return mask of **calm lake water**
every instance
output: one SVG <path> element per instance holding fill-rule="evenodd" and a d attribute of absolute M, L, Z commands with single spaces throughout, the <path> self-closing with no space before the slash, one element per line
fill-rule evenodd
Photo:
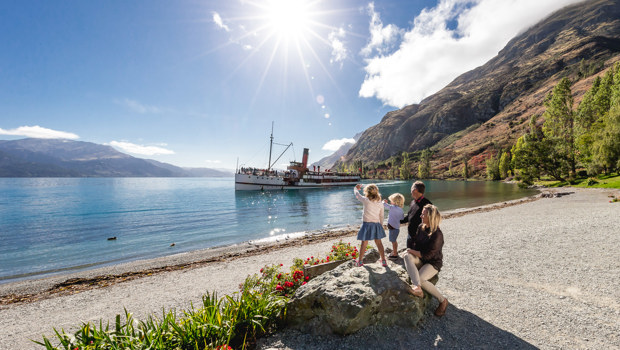
<path fill-rule="evenodd" d="M 239 243 L 251 240 L 268 239 L 331 227 L 361 224 L 361 205 L 354 197 L 352 188 L 294 190 L 271 192 L 234 192 L 234 178 L 0 178 L 0 283 L 89 269 L 122 262 L 159 257 L 187 251 Z M 443 211 L 459 208 L 473 207 L 532 195 L 533 191 L 520 189 L 516 185 L 490 182 L 426 181 L 428 198 Z M 377 183 L 384 198 L 395 192 L 404 194 L 409 204 L 411 181 Z"/>

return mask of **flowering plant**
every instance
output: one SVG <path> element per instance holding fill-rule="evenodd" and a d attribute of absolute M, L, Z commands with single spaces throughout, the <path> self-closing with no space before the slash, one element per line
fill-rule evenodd
<path fill-rule="evenodd" d="M 358 257 L 359 253 L 356 246 L 351 246 L 351 243 L 345 243 L 341 241 L 337 243 L 333 244 L 330 253 L 324 258 L 311 256 L 305 260 L 299 259 L 294 259 L 294 267 L 298 269 L 302 269 L 304 265 L 311 265 L 309 266 L 340 260 L 356 259 Z"/>
<path fill-rule="evenodd" d="M 290 298 L 300 286 L 305 284 L 309 279 L 308 277 L 304 276 L 303 269 L 301 270 L 291 268 L 291 272 L 282 273 L 280 268 L 284 265 L 282 264 L 275 264 L 277 265 L 266 266 L 260 269 L 261 275 L 256 277 L 253 281 L 251 288 L 257 290 L 261 293 L 272 293 Z"/>
<path fill-rule="evenodd" d="M 338 243 L 334 243 L 330 252 L 324 258 L 312 256 L 305 259 L 295 258 L 292 266 L 289 272 L 284 273 L 280 270 L 283 264 L 268 265 L 260 269 L 260 276 L 256 275 L 247 281 L 245 286 L 241 289 L 251 289 L 256 290 L 260 293 L 272 293 L 287 297 L 291 297 L 299 287 L 307 283 L 311 277 L 305 276 L 303 270 L 304 266 L 315 265 L 340 260 L 356 259 L 359 255 L 357 248 L 349 243 L 344 243 L 340 240 Z"/>

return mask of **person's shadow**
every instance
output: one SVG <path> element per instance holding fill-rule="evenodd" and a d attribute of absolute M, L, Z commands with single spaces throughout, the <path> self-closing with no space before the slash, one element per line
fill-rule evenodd
<path fill-rule="evenodd" d="M 533 345 L 515 335 L 492 324 L 472 313 L 461 309 L 454 305 L 450 304 L 444 316 L 440 318 L 434 316 L 433 312 L 436 301 L 425 312 L 424 317 L 418 326 L 413 328 L 407 328 L 395 326 L 372 326 L 362 329 L 355 333 L 347 336 L 329 335 L 318 336 L 286 328 L 269 337 L 260 339 L 257 345 L 257 349 L 293 349 L 297 350 L 324 349 L 353 349 L 357 350 L 361 348 L 372 349 L 428 349 L 432 348 L 463 349 L 539 349 Z"/>
<path fill-rule="evenodd" d="M 381 326 L 377 325 L 364 328 L 355 333 L 346 336 L 332 335 L 317 336 L 286 328 L 280 330 L 272 336 L 259 340 L 256 348 L 261 349 L 349 349 L 369 348 L 379 349 L 405 349 L 454 348 L 469 349 L 473 348 L 494 349 L 537 349 L 537 347 L 509 332 L 500 328 L 468 311 L 459 309 L 457 305 L 449 304 L 445 315 L 440 318 L 433 315 L 438 303 L 434 298 L 427 307 L 423 317 L 417 327 Z M 392 269 L 388 268 L 384 273 L 397 275 Z M 395 263 L 402 266 L 402 259 L 398 259 Z M 373 278 L 372 270 L 369 278 Z"/>

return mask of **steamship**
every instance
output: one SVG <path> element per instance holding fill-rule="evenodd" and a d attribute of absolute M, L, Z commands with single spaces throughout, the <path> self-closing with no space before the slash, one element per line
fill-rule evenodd
<path fill-rule="evenodd" d="M 360 174 L 335 172 L 329 170 L 321 171 L 320 166 L 309 170 L 307 166 L 309 152 L 309 148 L 304 148 L 302 162 L 291 161 L 286 171 L 280 171 L 272 169 L 273 164 L 281 157 L 292 144 L 291 142 L 287 147 L 273 163 L 271 161 L 271 156 L 273 144 L 273 125 L 270 140 L 269 163 L 267 169 L 261 169 L 241 167 L 236 170 L 235 177 L 235 190 L 275 190 L 294 189 L 317 188 L 329 188 L 339 186 L 352 186 L 360 182 L 361 178 Z"/>

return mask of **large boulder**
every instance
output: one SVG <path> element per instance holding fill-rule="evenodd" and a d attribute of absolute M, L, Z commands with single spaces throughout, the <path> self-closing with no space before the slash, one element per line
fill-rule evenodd
<path fill-rule="evenodd" d="M 299 288 L 289 303 L 287 311 L 287 325 L 304 332 L 316 334 L 337 334 L 344 335 L 353 333 L 365 327 L 376 324 L 389 326 L 396 325 L 409 327 L 417 325 L 432 297 L 426 292 L 424 298 L 415 297 L 409 293 L 408 275 L 400 258 L 397 262 L 388 261 L 388 267 L 381 266 L 380 262 L 366 264 L 361 267 L 355 267 L 352 260 L 311 280 L 305 285 Z"/>

